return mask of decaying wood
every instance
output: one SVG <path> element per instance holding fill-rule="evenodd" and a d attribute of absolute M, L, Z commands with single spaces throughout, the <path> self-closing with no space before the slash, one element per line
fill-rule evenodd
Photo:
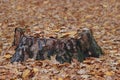
<path fill-rule="evenodd" d="M 14 37 L 13 46 L 18 46 L 20 42 L 20 38 L 24 35 L 24 32 L 22 28 L 15 28 L 15 29 L 14 33 L 15 31 Z"/>
<path fill-rule="evenodd" d="M 27 60 L 28 58 L 32 58 L 36 60 L 40 60 L 49 59 L 52 57 L 50 56 L 56 55 L 56 60 L 60 62 L 61 63 L 67 62 L 72 63 L 70 62 L 74 59 L 72 58 L 76 59 L 81 62 L 87 57 L 98 57 L 103 54 L 102 50 L 101 49 L 98 45 L 94 38 L 92 33 L 89 29 L 85 28 L 84 28 L 80 34 L 78 34 L 79 38 L 64 38 L 60 39 L 52 38 L 42 38 L 31 36 L 26 36 L 24 35 L 24 31 L 20 28 L 16 28 L 15 31 L 14 42 L 13 42 L 16 47 L 17 47 L 16 50 L 15 54 L 12 56 L 11 61 L 12 62 L 19 62 Z"/>
<path fill-rule="evenodd" d="M 79 36 L 80 36 L 80 38 L 78 42 L 79 46 L 78 48 L 81 48 L 78 50 L 79 52 L 78 60 L 82 61 L 83 58 L 83 60 L 87 57 L 97 57 L 97 59 L 100 55 L 104 54 L 103 53 L 100 47 L 95 40 L 91 31 L 92 30 L 87 29 L 89 28 L 84 28 Z M 80 57 L 81 55 L 81 59 Z"/>

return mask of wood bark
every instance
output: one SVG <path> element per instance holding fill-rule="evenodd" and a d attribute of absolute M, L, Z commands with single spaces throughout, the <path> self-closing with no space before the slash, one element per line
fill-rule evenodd
<path fill-rule="evenodd" d="M 15 30 L 15 34 L 14 38 L 13 45 L 16 46 L 16 51 L 14 55 L 12 56 L 11 61 L 12 62 L 21 62 L 27 60 L 28 58 L 32 58 L 36 60 L 40 60 L 49 59 L 52 57 L 50 56 L 56 55 L 56 60 L 60 62 L 61 63 L 67 62 L 72 63 L 70 62 L 74 59 L 72 58 L 76 59 L 81 62 L 86 58 L 89 57 L 98 57 L 103 54 L 103 53 L 100 47 L 95 40 L 91 31 L 87 28 L 83 28 L 82 32 L 78 34 L 79 38 L 63 38 L 59 39 L 53 38 L 45 39 L 47 38 L 42 38 L 31 36 L 25 36 L 24 33 L 23 29 L 19 28 L 16 28 Z"/>
<path fill-rule="evenodd" d="M 15 28 L 14 34 L 15 32 L 14 37 L 13 46 L 17 46 L 16 47 L 19 45 L 21 37 L 24 35 L 24 30 L 21 28 Z"/>
<path fill-rule="evenodd" d="M 79 61 L 83 61 L 86 57 L 97 57 L 97 58 L 103 54 L 101 47 L 98 45 L 93 36 L 92 31 L 87 28 L 84 28 L 80 34 L 79 35 L 80 37 L 78 43 L 78 47 L 79 45 L 78 50 L 78 59 Z"/>

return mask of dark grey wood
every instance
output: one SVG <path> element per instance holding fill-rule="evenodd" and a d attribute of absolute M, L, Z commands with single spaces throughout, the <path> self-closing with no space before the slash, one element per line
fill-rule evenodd
<path fill-rule="evenodd" d="M 92 31 L 87 28 L 83 28 L 81 32 L 79 33 L 78 34 L 79 37 L 77 38 L 64 38 L 60 39 L 52 38 L 47 39 L 45 38 L 37 38 L 33 36 L 25 36 L 24 34 L 24 30 L 20 28 L 15 28 L 15 32 L 13 45 L 16 46 L 16 52 L 11 59 L 11 62 L 15 62 L 24 61 L 29 58 L 32 58 L 38 60 L 50 59 L 51 56 L 56 55 L 56 60 L 60 62 L 61 63 L 67 62 L 71 63 L 73 59 L 76 59 L 81 62 L 88 57 L 95 57 L 97 58 L 103 54 L 102 50 L 95 40 L 93 36 Z"/>

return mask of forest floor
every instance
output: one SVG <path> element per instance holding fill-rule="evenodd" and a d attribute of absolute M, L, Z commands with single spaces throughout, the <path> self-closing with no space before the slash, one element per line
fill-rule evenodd
<path fill-rule="evenodd" d="M 119 80 L 120 78 L 120 0 L 0 0 L 0 80 Z M 67 63 L 63 64 L 59 64 L 52 56 L 52 60 L 39 61 L 35 61 L 31 59 L 29 59 L 26 61 L 22 63 L 17 63 L 11 64 L 10 62 L 10 58 L 15 52 L 14 47 L 10 48 L 12 44 L 14 37 L 14 29 L 17 27 L 21 27 L 26 29 L 27 33 L 27 34 L 32 35 L 38 34 L 42 31 L 44 31 L 45 35 L 45 37 L 53 36 L 57 36 L 59 37 L 64 35 L 65 34 L 69 34 L 69 37 L 74 37 L 74 33 L 79 29 L 86 27 L 92 30 L 95 38 L 97 42 L 101 47 L 105 54 L 103 55 L 99 58 L 89 58 L 84 61 L 85 62 L 80 63 L 75 60 L 70 64 Z"/>

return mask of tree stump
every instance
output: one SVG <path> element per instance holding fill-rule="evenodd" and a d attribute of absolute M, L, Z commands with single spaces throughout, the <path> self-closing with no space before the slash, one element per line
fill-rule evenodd
<path fill-rule="evenodd" d="M 21 28 L 15 28 L 15 29 L 14 33 L 15 31 L 14 37 L 13 46 L 17 46 L 16 47 L 19 45 L 21 37 L 24 35 L 24 30 Z"/>
<path fill-rule="evenodd" d="M 87 28 L 84 28 L 80 34 L 79 35 L 80 37 L 78 41 L 78 47 L 79 45 L 78 50 L 78 59 L 79 61 L 83 61 L 86 57 L 97 57 L 97 58 L 101 55 L 103 54 L 102 50 L 95 40 L 93 36 L 92 31 Z"/>
<path fill-rule="evenodd" d="M 98 58 L 99 56 L 103 54 L 102 50 L 95 40 L 91 31 L 87 28 L 83 28 L 81 33 L 78 34 L 79 38 L 64 38 L 60 39 L 52 38 L 47 39 L 45 38 L 41 38 L 37 37 L 37 38 L 33 36 L 32 37 L 30 36 L 25 36 L 24 33 L 23 29 L 19 28 L 16 28 L 15 31 L 14 40 L 13 45 L 16 46 L 16 51 L 14 55 L 12 56 L 11 61 L 11 62 L 15 62 L 24 61 L 29 58 L 33 58 L 37 60 L 41 60 L 48 59 L 49 57 L 49 60 L 51 56 L 56 55 L 56 60 L 60 62 L 61 63 L 67 62 L 72 63 L 70 62 L 74 59 L 72 58 L 76 59 L 81 62 L 86 58 L 89 57 L 94 57 Z"/>

